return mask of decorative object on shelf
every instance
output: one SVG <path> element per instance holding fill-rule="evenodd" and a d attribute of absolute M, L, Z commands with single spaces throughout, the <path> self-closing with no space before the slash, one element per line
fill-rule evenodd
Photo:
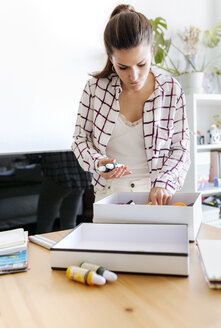
<path fill-rule="evenodd" d="M 220 115 L 218 114 L 214 115 L 213 116 L 213 117 L 215 121 L 216 126 L 220 128 L 221 126 L 221 124 Z"/>
<path fill-rule="evenodd" d="M 210 130 L 208 130 L 208 138 L 209 144 L 217 144 L 221 143 L 221 122 L 219 114 L 215 114 L 217 115 L 213 115 L 213 116 L 215 123 L 210 126 Z"/>
<path fill-rule="evenodd" d="M 217 47 L 221 39 L 221 22 L 212 25 L 210 29 L 201 33 L 200 29 L 194 26 L 190 26 L 189 28 L 185 28 L 184 32 L 178 34 L 182 43 L 181 45 L 176 45 L 171 38 L 165 39 L 165 32 L 167 29 L 167 24 L 165 19 L 161 17 L 158 17 L 154 20 L 150 20 L 154 31 L 154 60 L 153 65 L 168 72 L 179 79 L 179 81 L 187 94 L 207 92 L 205 93 L 214 93 L 217 89 L 214 77 L 219 74 L 221 74 L 221 70 L 216 67 L 216 65 L 221 66 L 218 64 L 221 54 L 215 55 L 215 56 L 210 53 L 213 48 Z M 172 58 L 170 50 L 175 51 L 182 56 L 182 60 L 180 62 Z M 204 73 L 207 73 L 204 83 Z M 213 58 L 210 61 L 209 58 Z"/>
<path fill-rule="evenodd" d="M 183 49 L 183 53 L 185 57 L 185 61 L 184 74 L 193 73 L 195 73 L 196 69 L 196 65 L 198 49 L 200 40 L 200 29 L 196 27 L 191 25 L 189 28 L 185 28 L 183 32 L 178 34 L 182 42 Z"/>
<path fill-rule="evenodd" d="M 212 124 L 210 127 L 210 130 L 208 130 L 208 136 L 209 144 L 216 144 L 221 143 L 221 129 L 217 127 L 217 125 L 216 124 Z"/>
<path fill-rule="evenodd" d="M 202 191 L 208 189 L 209 185 L 210 169 L 210 152 L 199 152 L 196 154 L 197 168 L 197 191 Z"/>
<path fill-rule="evenodd" d="M 215 177 L 214 180 L 214 187 L 221 187 L 221 177 Z"/>
<path fill-rule="evenodd" d="M 200 145 L 204 145 L 205 143 L 205 138 L 203 134 L 202 136 L 199 130 L 197 132 L 197 144 Z"/>

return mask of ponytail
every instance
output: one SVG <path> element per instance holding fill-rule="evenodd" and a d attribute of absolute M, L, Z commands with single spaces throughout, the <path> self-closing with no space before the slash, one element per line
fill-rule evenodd
<path fill-rule="evenodd" d="M 108 77 L 112 72 L 113 74 L 111 59 L 113 52 L 113 48 L 120 50 L 123 49 L 129 49 L 140 45 L 145 40 L 151 47 L 153 42 L 153 31 L 152 26 L 148 19 L 142 14 L 138 12 L 131 6 L 122 4 L 117 6 L 113 11 L 110 16 L 109 22 L 107 24 L 104 33 L 104 42 L 108 58 L 105 66 L 103 70 L 99 72 L 91 75 L 96 78 L 101 78 Z"/>

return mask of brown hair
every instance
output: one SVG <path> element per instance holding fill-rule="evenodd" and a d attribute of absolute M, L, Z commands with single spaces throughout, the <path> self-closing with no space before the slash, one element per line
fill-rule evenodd
<path fill-rule="evenodd" d="M 135 11 L 133 7 L 129 5 L 121 4 L 116 7 L 111 14 L 110 18 L 106 26 L 104 33 L 104 41 L 106 52 L 108 56 L 106 64 L 103 70 L 99 72 L 91 75 L 96 78 L 101 78 L 106 77 L 113 73 L 112 68 L 112 64 L 110 60 L 113 53 L 113 47 L 119 50 L 124 49 L 129 49 L 138 46 L 145 40 L 152 46 L 153 40 L 153 31 L 152 26 L 149 21 L 144 15 L 140 13 Z"/>

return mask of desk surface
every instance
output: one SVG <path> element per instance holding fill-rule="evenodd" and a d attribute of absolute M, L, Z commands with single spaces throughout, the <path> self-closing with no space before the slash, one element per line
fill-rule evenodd
<path fill-rule="evenodd" d="M 188 278 L 168 276 L 123 274 L 118 274 L 118 280 L 113 283 L 109 283 L 103 286 L 91 287 L 68 280 L 65 275 L 65 271 L 54 271 L 50 269 L 49 250 L 29 242 L 28 248 L 29 252 L 30 270 L 24 273 L 17 273 L 0 277 L 0 328 L 55 328 L 60 327 L 64 328 L 75 327 L 84 328 L 88 327 L 97 328 L 137 328 L 141 327 L 146 328 L 162 327 L 167 328 L 177 327 L 181 328 L 186 327 L 215 328 L 221 327 L 221 290 L 213 290 L 208 287 L 204 279 L 197 253 L 196 246 L 191 242 L 190 247 L 190 274 Z M 203 239 L 221 239 L 221 229 L 202 224 L 199 237 Z M 49 234 L 46 236 L 56 241 L 68 232 L 62 231 Z"/>

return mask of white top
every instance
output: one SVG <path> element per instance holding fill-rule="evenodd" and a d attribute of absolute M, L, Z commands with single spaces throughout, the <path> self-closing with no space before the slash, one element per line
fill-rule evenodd
<path fill-rule="evenodd" d="M 117 162 L 126 165 L 131 172 L 132 170 L 132 175 L 124 176 L 120 178 L 122 179 L 135 178 L 145 178 L 149 177 L 149 173 L 148 169 L 146 153 L 145 154 L 143 131 L 142 119 L 132 123 L 125 118 L 126 117 L 119 113 L 119 117 L 117 121 L 110 139 L 107 145 L 106 153 L 109 158 L 115 158 Z"/>

